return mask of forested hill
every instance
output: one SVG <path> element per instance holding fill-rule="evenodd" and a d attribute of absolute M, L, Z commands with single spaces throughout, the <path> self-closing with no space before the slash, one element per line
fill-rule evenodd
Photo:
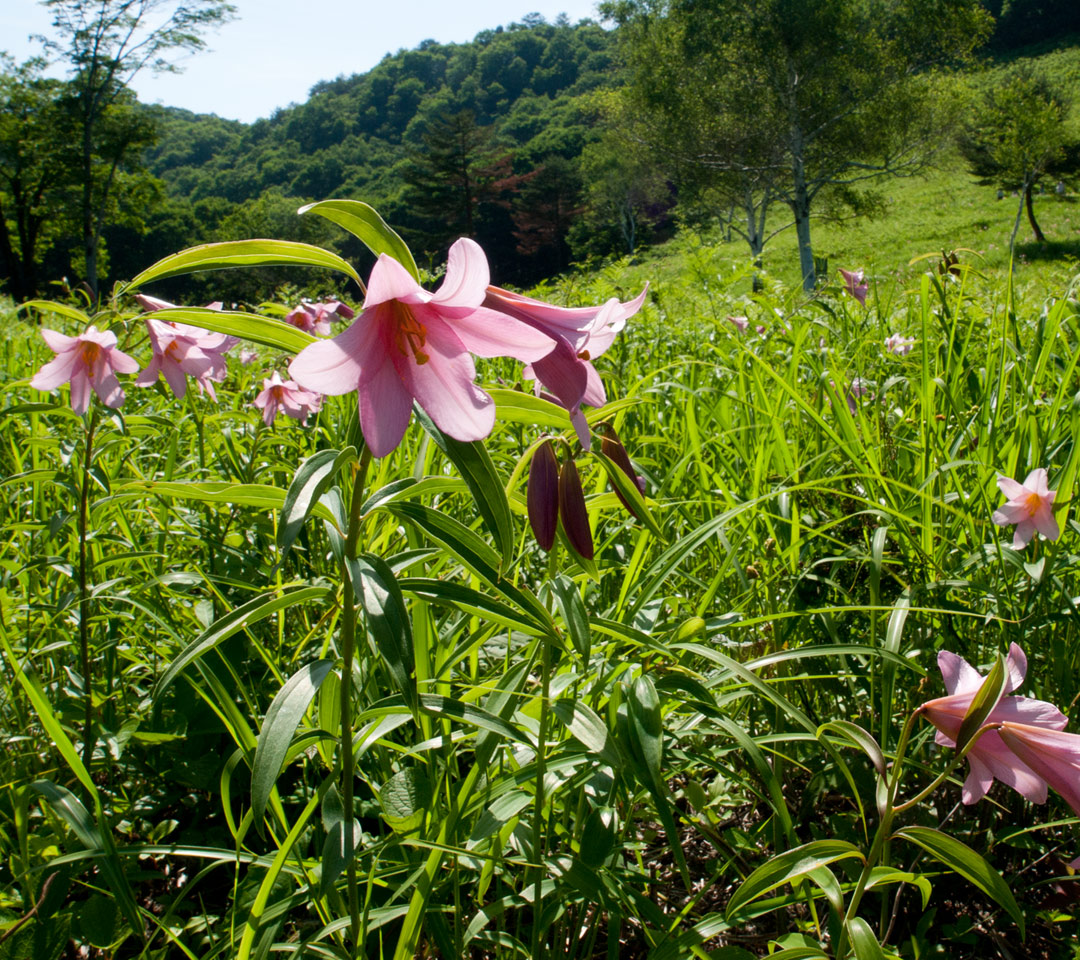
<path fill-rule="evenodd" d="M 153 108 L 159 123 L 160 137 L 147 156 L 148 169 L 165 183 L 170 200 L 166 214 L 155 218 L 142 249 L 166 252 L 187 242 L 264 234 L 310 240 L 325 227 L 292 216 L 300 202 L 337 196 L 364 199 L 377 207 L 422 254 L 436 262 L 452 239 L 468 232 L 491 249 L 496 271 L 505 280 L 526 280 L 562 269 L 583 245 L 568 233 L 586 202 L 580 158 L 587 144 L 598 139 L 592 120 L 598 91 L 615 81 L 614 36 L 595 22 L 546 21 L 534 15 L 523 22 L 482 32 L 470 43 L 442 44 L 431 41 L 386 57 L 370 72 L 318 83 L 305 103 L 292 105 L 250 125 L 170 108 Z M 119 264 L 123 243 L 113 243 L 114 267 L 128 272 L 146 264 Z"/>

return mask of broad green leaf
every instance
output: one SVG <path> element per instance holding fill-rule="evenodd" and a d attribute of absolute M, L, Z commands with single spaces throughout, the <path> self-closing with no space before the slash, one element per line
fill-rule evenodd
<path fill-rule="evenodd" d="M 879 942 L 866 921 L 859 917 L 854 917 L 848 923 L 848 933 L 856 960 L 884 960 L 884 954 Z"/>
<path fill-rule="evenodd" d="M 381 559 L 371 554 L 364 554 L 349 563 L 355 593 L 365 612 L 368 630 L 394 681 L 410 709 L 415 713 L 418 707 L 414 659 L 414 649 L 411 622 L 399 584 L 389 566 Z"/>
<path fill-rule="evenodd" d="M 260 729 L 251 775 L 252 810 L 255 823 L 260 822 L 296 730 L 313 698 L 333 666 L 333 660 L 319 660 L 304 666 L 287 681 L 271 703 Z"/>
<path fill-rule="evenodd" d="M 399 834 L 406 834 L 417 830 L 422 826 L 426 811 L 431 807 L 433 798 L 433 789 L 429 779 L 420 767 L 407 767 L 397 773 L 382 785 L 378 794 L 384 817 L 389 825 Z"/>
<path fill-rule="evenodd" d="M 1020 930 L 1021 936 L 1025 936 L 1024 917 L 1009 887 L 999 873 L 981 856 L 965 844 L 950 835 L 930 827 L 909 826 L 896 831 L 893 837 L 905 839 L 922 848 L 937 860 L 967 879 L 1008 912 Z"/>
<path fill-rule="evenodd" d="M 849 842 L 837 840 L 819 840 L 794 848 L 772 858 L 751 873 L 732 897 L 724 913 L 730 919 L 742 906 L 786 883 L 799 879 L 818 869 L 838 860 L 854 858 L 865 860 L 861 851 Z"/>
<path fill-rule="evenodd" d="M 297 214 L 313 212 L 339 225 L 361 240 L 376 257 L 384 253 L 392 257 L 406 269 L 419 284 L 420 278 L 415 261 L 408 247 L 401 238 L 382 218 L 375 209 L 363 202 L 352 200 L 332 199 L 308 204 L 299 208 Z"/>
<path fill-rule="evenodd" d="M 313 245 L 292 241 L 265 239 L 251 239 L 199 245 L 164 258 L 142 272 L 122 287 L 120 292 L 129 293 L 152 281 L 200 271 L 240 267 L 298 266 L 317 267 L 345 273 L 362 286 L 362 282 L 353 267 L 336 254 Z"/>
<path fill-rule="evenodd" d="M 512 557 L 515 544 L 515 527 L 504 487 L 483 441 L 465 442 L 457 440 L 442 433 L 426 413 L 416 404 L 414 411 L 421 425 L 456 468 L 472 494 L 477 509 L 495 540 L 500 558 L 499 572 L 503 572 Z"/>
<path fill-rule="evenodd" d="M 332 449 L 319 451 L 302 462 L 298 468 L 284 498 L 277 534 L 278 565 L 283 562 L 317 501 L 333 482 L 342 467 L 356 459 L 356 451 L 351 447 L 341 452 Z"/>
<path fill-rule="evenodd" d="M 280 592 L 275 590 L 256 597 L 220 618 L 183 650 L 177 658 L 170 664 L 154 687 L 153 698 L 155 702 L 183 670 L 206 653 L 237 632 L 280 611 L 304 602 L 326 599 L 333 591 L 329 586 L 305 586 L 284 587 Z"/>
<path fill-rule="evenodd" d="M 102 850 L 101 839 L 95 823 L 83 804 L 71 791 L 64 787 L 47 780 L 39 780 L 31 784 L 32 789 L 49 803 L 52 808 L 72 829 L 86 848 L 93 850 Z"/>
<path fill-rule="evenodd" d="M 220 311 L 204 308 L 178 307 L 155 311 L 141 315 L 139 319 L 153 319 L 190 325 L 225 334 L 294 354 L 298 353 L 316 340 L 313 336 L 284 321 L 255 314 L 231 311 Z"/>

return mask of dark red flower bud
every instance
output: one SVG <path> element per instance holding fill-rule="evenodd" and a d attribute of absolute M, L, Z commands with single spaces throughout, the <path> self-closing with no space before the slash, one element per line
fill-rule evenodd
<path fill-rule="evenodd" d="M 601 452 L 616 464 L 627 477 L 631 479 L 644 496 L 645 490 L 645 483 L 643 478 L 636 474 L 626 451 L 612 427 L 606 425 L 601 444 Z M 642 520 L 617 487 L 613 485 L 614 492 L 622 504 L 635 519 Z"/>
<path fill-rule="evenodd" d="M 535 451 L 531 461 L 527 490 L 527 507 L 530 525 L 537 542 L 544 551 L 550 551 L 554 543 L 557 527 L 559 503 L 559 470 L 552 443 L 546 439 Z"/>
<path fill-rule="evenodd" d="M 561 466 L 558 488 L 559 509 L 565 534 L 572 548 L 583 558 L 591 560 L 594 556 L 594 547 L 584 494 L 576 464 L 573 460 L 569 460 Z"/>

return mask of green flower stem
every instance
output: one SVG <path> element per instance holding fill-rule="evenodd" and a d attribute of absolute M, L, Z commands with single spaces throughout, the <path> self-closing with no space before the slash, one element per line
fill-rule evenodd
<path fill-rule="evenodd" d="M 345 829 L 351 848 L 354 801 L 354 782 L 355 776 L 351 706 L 352 673 L 355 647 L 356 620 L 354 591 L 349 568 L 349 561 L 355 559 L 362 522 L 360 512 L 366 475 L 371 459 L 370 451 L 365 448 L 354 478 L 344 556 L 341 568 L 343 599 L 342 641 L 341 645 L 342 673 L 340 686 L 342 799 Z M 360 910 L 355 858 L 350 851 L 346 867 L 351 939 L 354 951 L 358 948 L 360 939 Z"/>
<path fill-rule="evenodd" d="M 905 723 L 898 746 L 889 783 L 886 803 L 870 852 L 865 861 L 863 870 L 853 891 L 839 936 L 835 955 L 838 960 L 842 960 L 847 944 L 848 923 L 856 916 L 871 873 L 885 855 L 891 835 L 893 822 L 896 816 L 923 800 L 941 785 L 958 765 L 963 761 L 976 742 L 987 732 L 998 728 L 997 724 L 982 726 L 971 738 L 962 751 L 957 752 L 941 774 L 930 785 L 902 804 L 895 805 L 896 794 L 900 783 L 902 763 L 915 720 L 921 713 L 921 708 L 912 712 Z"/>
<path fill-rule="evenodd" d="M 537 867 L 534 885 L 533 906 L 532 941 L 531 960 L 542 960 L 543 940 L 540 921 L 542 910 L 542 885 L 545 871 L 544 862 L 543 837 L 544 780 L 546 771 L 546 743 L 548 731 L 550 700 L 551 648 L 555 638 L 545 635 L 540 641 L 542 649 L 541 679 L 542 685 L 539 725 L 537 743 L 535 803 L 533 825 L 533 854 Z"/>
<path fill-rule="evenodd" d="M 94 438 L 97 422 L 97 409 L 96 404 L 92 409 L 86 429 L 82 481 L 80 488 L 78 522 L 79 557 L 78 570 L 79 598 L 79 630 L 80 652 L 84 689 L 84 726 L 83 763 L 87 770 L 91 771 L 95 740 L 93 725 L 93 705 L 91 664 L 89 642 L 90 599 L 87 582 L 88 578 L 87 539 L 88 507 Z"/>

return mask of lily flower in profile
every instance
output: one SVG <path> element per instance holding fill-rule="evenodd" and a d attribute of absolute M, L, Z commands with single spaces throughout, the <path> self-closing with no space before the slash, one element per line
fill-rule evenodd
<path fill-rule="evenodd" d="M 966 755 L 970 769 L 962 791 L 963 802 L 970 805 L 982 798 L 996 778 L 1033 802 L 1044 803 L 1047 795 L 1047 779 L 1025 761 L 1023 755 L 1011 749 L 997 729 L 982 733 Z M 950 651 L 943 650 L 938 653 L 938 663 L 948 695 L 924 703 L 918 710 L 938 730 L 934 740 L 940 745 L 954 747 L 964 716 L 985 680 L 967 661 Z M 1012 724 L 1048 731 L 1061 731 L 1068 721 L 1058 708 L 1047 702 L 1009 694 L 1020 686 L 1026 674 L 1027 662 L 1021 647 L 1013 643 L 1005 663 L 1008 676 L 1005 693 L 986 719 L 985 725 Z"/>
<path fill-rule="evenodd" d="M 891 334 L 885 341 L 885 348 L 887 352 L 900 356 L 905 356 L 911 352 L 916 341 L 914 338 L 908 338 L 898 334 Z"/>
<path fill-rule="evenodd" d="M 285 321 L 312 335 L 329 336 L 331 332 L 330 322 L 337 319 L 352 319 L 355 315 L 352 309 L 340 301 L 330 300 L 315 303 L 308 301 L 303 301 L 285 316 Z"/>
<path fill-rule="evenodd" d="M 334 338 L 310 344 L 290 363 L 289 373 L 301 386 L 334 396 L 357 390 L 361 430 L 372 455 L 382 458 L 398 446 L 411 417 L 415 400 L 443 432 L 460 441 L 484 439 L 494 426 L 495 412 L 493 399 L 474 383 L 476 372 L 470 352 L 484 357 L 507 356 L 526 362 L 537 360 L 553 349 L 553 338 L 484 304 L 490 276 L 486 257 L 477 243 L 463 237 L 450 248 L 445 279 L 435 294 L 424 290 L 402 265 L 383 253 L 372 270 L 362 313 L 345 331 Z"/>
<path fill-rule="evenodd" d="M 543 385 L 567 409 L 583 448 L 589 451 L 592 437 L 581 407 L 582 403 L 598 408 L 606 402 L 606 393 L 602 382 L 590 360 L 605 353 L 626 323 L 643 305 L 648 289 L 647 285 L 635 299 L 624 303 L 613 297 L 600 307 L 563 308 L 492 286 L 487 287 L 485 306 L 524 323 L 552 338 L 555 344 L 553 349 L 530 363 L 523 372 L 524 378 L 537 380 L 537 393 Z"/>
<path fill-rule="evenodd" d="M 743 316 L 734 316 L 730 315 L 725 319 L 735 327 L 738 332 L 745 333 L 749 326 L 749 321 L 747 317 Z"/>
<path fill-rule="evenodd" d="M 1060 537 L 1060 528 L 1051 508 L 1057 492 L 1049 489 L 1047 471 L 1043 468 L 1036 468 L 1028 474 L 1023 484 L 1004 476 L 999 476 L 997 483 L 1001 491 L 1008 499 L 1006 503 L 992 514 L 994 524 L 1002 526 L 1015 524 L 1013 548 L 1019 550 L 1025 547 L 1037 531 L 1052 541 Z"/>
<path fill-rule="evenodd" d="M 839 271 L 844 280 L 845 288 L 849 294 L 855 298 L 862 306 L 865 306 L 869 287 L 864 281 L 864 274 L 862 270 L 853 272 L 845 270 L 841 268 Z"/>
<path fill-rule="evenodd" d="M 278 373 L 274 371 L 271 378 L 263 380 L 263 389 L 252 403 L 263 412 L 263 419 L 266 426 L 271 426 L 279 411 L 304 423 L 311 412 L 318 412 L 321 408 L 323 400 L 321 395 L 313 391 L 304 390 L 293 380 L 282 381 Z"/>
<path fill-rule="evenodd" d="M 1021 722 L 1004 721 L 999 728 L 1000 738 L 1013 754 L 1062 796 L 1074 811 L 1080 814 L 1080 735 Z"/>
<path fill-rule="evenodd" d="M 139 365 L 135 359 L 116 348 L 118 338 L 110 331 L 99 331 L 92 325 L 83 334 L 71 337 L 46 328 L 41 329 L 42 337 L 57 356 L 42 366 L 29 383 L 32 388 L 40 390 L 52 390 L 67 382 L 71 383 L 71 405 L 76 414 L 82 415 L 88 410 L 91 386 L 106 407 L 118 408 L 126 397 L 115 373 L 131 374 L 138 371 Z"/>

